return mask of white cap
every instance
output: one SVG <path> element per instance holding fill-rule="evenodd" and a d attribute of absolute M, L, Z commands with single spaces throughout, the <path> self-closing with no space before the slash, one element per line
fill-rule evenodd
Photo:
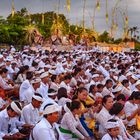
<path fill-rule="evenodd" d="M 37 95 L 34 95 L 31 97 L 38 101 L 42 102 L 43 100 L 43 98 Z"/>
<path fill-rule="evenodd" d="M 51 70 L 50 68 L 49 73 L 51 73 L 49 74 L 56 75 L 56 71 L 55 70 Z"/>
<path fill-rule="evenodd" d="M 119 125 L 118 121 L 116 122 L 107 122 L 105 128 L 108 129 L 119 127 Z"/>
<path fill-rule="evenodd" d="M 135 84 L 135 86 L 140 85 L 140 80 L 138 80 Z"/>
<path fill-rule="evenodd" d="M 54 92 L 50 92 L 50 94 L 48 91 L 48 96 L 52 96 L 57 95 L 57 92 L 55 90 Z"/>
<path fill-rule="evenodd" d="M 59 106 L 55 104 L 53 104 L 48 106 L 44 109 L 43 114 L 44 115 L 51 114 L 52 113 L 61 111 L 62 107 Z"/>
<path fill-rule="evenodd" d="M 40 77 L 41 79 L 47 77 L 48 77 L 49 73 L 48 75 L 48 72 L 45 72 L 41 74 Z"/>
<path fill-rule="evenodd" d="M 138 78 L 134 75 L 131 76 L 131 78 L 135 79 L 133 80 L 138 80 Z"/>
<path fill-rule="evenodd" d="M 115 90 L 114 88 L 112 92 L 117 92 L 121 91 L 123 87 L 120 85 L 116 87 L 115 86 Z"/>
<path fill-rule="evenodd" d="M 99 77 L 99 74 L 93 74 L 92 77 L 93 78 Z"/>
<path fill-rule="evenodd" d="M 11 103 L 11 107 L 16 113 L 21 114 L 21 109 L 17 106 L 15 102 L 14 101 Z"/>
<path fill-rule="evenodd" d="M 9 58 L 4 59 L 7 61 L 12 61 L 12 59 L 8 57 Z"/>
<path fill-rule="evenodd" d="M 32 84 L 39 83 L 41 82 L 41 79 L 39 78 L 37 78 L 31 81 Z"/>
<path fill-rule="evenodd" d="M 51 67 L 52 66 L 48 64 L 43 67 L 46 68 L 50 69 Z"/>
<path fill-rule="evenodd" d="M 126 75 L 126 77 L 132 75 L 132 72 L 128 72 Z"/>

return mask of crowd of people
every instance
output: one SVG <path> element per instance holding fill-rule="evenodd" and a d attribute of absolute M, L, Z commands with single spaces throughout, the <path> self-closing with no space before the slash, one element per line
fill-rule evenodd
<path fill-rule="evenodd" d="M 22 51 L 17 51 L 13 46 L 10 50 L 6 49 L 0 49 L 0 140 L 19 140 L 17 139 L 26 140 L 140 140 L 140 52 L 120 52 L 122 53 L 101 51 L 96 47 L 87 48 L 76 46 L 71 50 L 67 51 L 62 50 L 58 52 L 54 50 L 50 51 L 44 50 L 40 48 L 36 51 L 31 50 L 30 47 L 25 46 Z"/>

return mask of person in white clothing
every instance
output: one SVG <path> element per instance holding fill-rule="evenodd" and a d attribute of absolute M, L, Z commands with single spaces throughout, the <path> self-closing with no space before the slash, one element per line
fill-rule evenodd
<path fill-rule="evenodd" d="M 48 92 L 49 84 L 48 86 L 49 80 L 49 76 L 48 72 L 45 72 L 40 75 L 41 81 L 41 82 L 40 86 L 38 90 L 39 94 L 41 94 L 41 96 L 45 99 L 49 98 L 48 97 Z"/>
<path fill-rule="evenodd" d="M 111 118 L 111 114 L 110 116 L 109 111 L 112 107 L 114 102 L 113 103 L 113 99 L 110 95 L 106 95 L 106 97 L 105 95 L 102 102 L 103 104 L 103 106 L 101 110 L 96 116 L 96 118 L 100 125 L 99 126 L 99 132 L 101 138 L 106 132 L 105 127 L 106 122 Z"/>
<path fill-rule="evenodd" d="M 81 140 L 88 139 L 89 137 L 89 136 L 85 129 L 83 127 L 79 120 L 78 115 L 82 114 L 81 113 L 81 103 L 78 101 L 72 101 L 70 104 L 69 102 L 65 104 L 68 106 L 69 110 L 69 111 L 65 113 L 62 119 L 61 124 L 60 131 L 62 132 L 63 136 L 66 140 L 74 140 L 78 139 L 76 140 L 83 139 Z"/>
<path fill-rule="evenodd" d="M 140 103 L 140 92 L 133 92 L 126 103 L 125 104 L 124 109 L 126 116 L 128 122 L 127 127 L 128 132 L 137 139 L 140 138 L 140 135 L 139 130 L 138 132 L 135 128 L 136 124 L 136 118 L 135 116 L 140 114 L 140 107 L 138 106 Z"/>
<path fill-rule="evenodd" d="M 35 94 L 34 96 L 33 94 L 32 100 L 33 101 L 29 104 L 25 106 L 24 107 L 22 111 L 22 115 L 20 116 L 22 116 L 22 120 L 27 124 L 33 125 L 34 126 L 40 119 L 39 109 L 41 105 L 43 99 L 41 95 L 39 94 Z"/>
<path fill-rule="evenodd" d="M 109 133 L 105 134 L 101 140 L 122 140 L 124 139 L 120 136 L 119 125 L 118 121 L 114 119 L 112 119 L 108 120 L 108 122 L 106 124 L 106 128 L 108 132 Z"/>
<path fill-rule="evenodd" d="M 51 78 L 51 82 L 52 80 L 50 87 L 50 88 L 56 90 L 57 92 L 60 87 L 60 80 L 58 76 L 56 75 L 52 75 Z"/>
<path fill-rule="evenodd" d="M 64 78 L 64 79 L 65 80 L 60 83 L 60 87 L 62 87 L 66 88 L 68 94 L 70 94 L 71 90 L 71 88 L 69 84 L 70 83 L 72 78 L 71 75 L 66 75 Z"/>
<path fill-rule="evenodd" d="M 30 140 L 47 140 L 45 139 L 50 140 L 57 140 L 57 137 L 59 137 L 55 131 L 53 127 L 53 124 L 58 121 L 59 117 L 59 113 L 57 113 L 61 110 L 59 106 L 57 105 L 51 104 L 49 104 L 45 106 L 43 113 L 43 117 L 39 123 L 37 124 L 36 125 L 33 129 L 30 136 Z"/>
<path fill-rule="evenodd" d="M 16 127 L 11 129 L 11 125 L 12 125 L 10 121 L 13 118 L 17 116 L 20 116 L 21 112 L 21 106 L 19 102 L 11 102 L 11 103 L 7 108 L 0 112 L 0 138 L 1 140 L 5 139 L 3 140 L 7 139 L 12 140 L 12 139 L 15 140 L 13 139 L 23 138 L 23 134 L 20 133 Z M 14 123 L 13 121 L 12 123 Z"/>
<path fill-rule="evenodd" d="M 113 117 L 115 119 L 118 121 L 120 129 L 120 135 L 122 136 L 123 140 L 134 140 L 136 139 L 132 137 L 127 131 L 122 119 L 120 118 L 125 114 L 124 111 L 124 105 L 120 103 L 116 102 L 116 104 L 115 102 L 112 108 L 111 108 L 109 112 Z"/>

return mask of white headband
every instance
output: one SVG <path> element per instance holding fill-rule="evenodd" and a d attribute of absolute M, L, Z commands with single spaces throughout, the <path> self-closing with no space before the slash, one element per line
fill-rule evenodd
<path fill-rule="evenodd" d="M 40 96 L 34 95 L 31 97 L 38 101 L 42 102 L 43 100 Z"/>
<path fill-rule="evenodd" d="M 50 105 L 45 108 L 43 112 L 43 115 L 50 114 L 52 113 L 61 111 L 62 107 L 58 105 L 54 104 L 52 105 Z"/>
<path fill-rule="evenodd" d="M 16 102 L 12 102 L 11 105 L 11 107 L 16 113 L 21 114 L 21 110 L 19 108 L 15 103 Z"/>
<path fill-rule="evenodd" d="M 116 122 L 107 122 L 105 128 L 107 129 L 116 128 L 114 127 L 119 127 L 119 125 L 118 121 Z"/>

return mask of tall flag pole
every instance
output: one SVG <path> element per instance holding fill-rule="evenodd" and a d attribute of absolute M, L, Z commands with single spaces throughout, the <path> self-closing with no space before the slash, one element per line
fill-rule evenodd
<path fill-rule="evenodd" d="M 12 13 L 11 11 L 12 17 L 14 17 L 15 13 L 14 0 L 12 0 Z"/>
<path fill-rule="evenodd" d="M 98 10 L 99 12 L 100 10 L 100 0 L 97 0 L 96 7 Z"/>
<path fill-rule="evenodd" d="M 109 17 L 108 12 L 108 0 L 106 0 L 106 23 L 108 24 Z"/>
<path fill-rule="evenodd" d="M 67 6 L 67 11 L 70 12 L 71 6 L 71 0 L 66 0 Z"/>
<path fill-rule="evenodd" d="M 85 12 L 86 4 L 86 0 L 84 0 L 83 11 L 83 23 L 82 24 L 84 32 L 85 32 Z"/>
<path fill-rule="evenodd" d="M 44 13 L 42 13 L 42 24 L 44 24 Z"/>
<path fill-rule="evenodd" d="M 42 23 L 44 26 L 44 19 L 45 21 L 44 16 L 44 0 L 43 0 L 42 5 L 42 16 L 41 14 L 42 18 Z"/>

